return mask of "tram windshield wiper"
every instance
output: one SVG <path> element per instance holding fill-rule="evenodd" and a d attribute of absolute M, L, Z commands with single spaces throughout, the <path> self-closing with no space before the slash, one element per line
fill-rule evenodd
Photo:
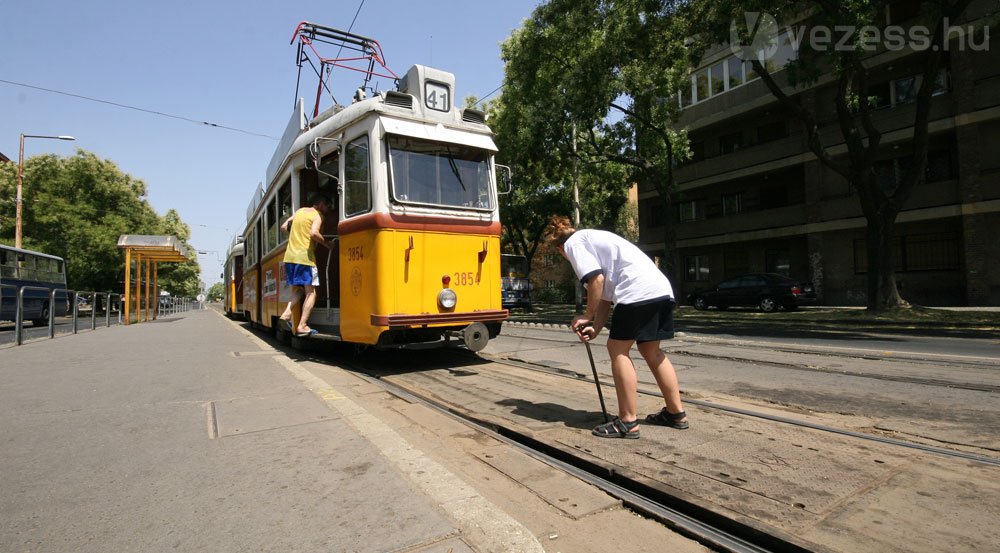
<path fill-rule="evenodd" d="M 452 171 L 455 175 L 459 183 L 462 187 L 463 191 L 467 191 L 467 187 L 464 183 L 456 162 L 452 154 L 448 148 L 447 153 L 447 158 L 449 162 L 449 165 Z"/>

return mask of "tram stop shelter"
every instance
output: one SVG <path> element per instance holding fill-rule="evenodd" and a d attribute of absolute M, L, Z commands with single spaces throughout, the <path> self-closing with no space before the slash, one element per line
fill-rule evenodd
<path fill-rule="evenodd" d="M 189 262 L 188 250 L 177 237 L 170 235 L 120 235 L 117 246 L 125 251 L 124 324 L 130 324 L 132 303 L 134 302 L 136 322 L 149 321 L 152 306 L 152 316 L 155 321 L 158 308 L 157 276 L 159 263 L 168 262 Z M 132 284 L 132 268 L 133 260 L 135 265 L 134 291 Z M 153 289 L 153 301 L 150 301 L 150 284 Z M 145 307 L 144 313 L 141 306 Z"/>

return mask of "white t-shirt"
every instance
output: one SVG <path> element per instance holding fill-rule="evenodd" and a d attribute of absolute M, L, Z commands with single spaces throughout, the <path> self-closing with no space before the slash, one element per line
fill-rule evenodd
<path fill-rule="evenodd" d="M 672 286 L 666 276 L 660 271 L 649 257 L 636 246 L 618 235 L 607 231 L 586 229 L 577 231 L 564 243 L 564 250 L 578 278 L 582 280 L 591 278 L 600 272 L 605 278 L 602 299 L 617 304 L 631 304 L 673 296 Z"/>

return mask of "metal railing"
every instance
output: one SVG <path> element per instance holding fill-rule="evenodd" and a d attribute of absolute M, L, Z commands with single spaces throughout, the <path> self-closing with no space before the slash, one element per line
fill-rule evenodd
<path fill-rule="evenodd" d="M 124 294 L 90 291 L 78 291 L 62 288 L 55 289 L 38 286 L 18 286 L 11 284 L 0 284 L 0 302 L 5 298 L 16 298 L 14 314 L 14 345 L 23 345 L 25 339 L 24 318 L 25 291 L 41 291 L 48 292 L 47 334 L 49 339 L 55 338 L 56 296 L 60 293 L 65 293 L 67 301 L 72 303 L 67 315 L 71 320 L 72 334 L 77 334 L 80 328 L 80 298 L 88 298 L 90 307 L 90 330 L 96 330 L 98 326 L 98 312 L 103 311 L 103 326 L 109 328 L 113 323 L 112 315 L 115 314 L 114 324 L 123 325 L 124 301 Z M 191 298 L 177 297 L 159 298 L 153 311 L 159 315 L 170 315 L 201 308 L 201 304 Z M 13 294 L 2 294 L 5 289 L 12 290 Z"/>
<path fill-rule="evenodd" d="M 23 341 L 23 323 L 24 301 L 24 295 L 26 291 L 40 291 L 49 293 L 47 318 L 48 334 L 50 339 L 55 338 L 54 323 L 56 293 L 61 291 L 67 293 L 68 298 L 71 292 L 66 289 L 52 289 L 47 287 L 35 286 L 20 286 L 17 292 L 17 300 L 15 314 L 15 345 L 22 345 Z"/>
<path fill-rule="evenodd" d="M 122 311 L 123 295 L 115 293 L 90 291 L 83 291 L 81 292 L 73 292 L 74 296 L 73 309 L 73 333 L 76 334 L 78 329 L 80 303 L 79 299 L 89 297 L 90 311 L 91 330 L 97 329 L 97 316 L 100 306 L 103 305 L 104 317 L 104 327 L 111 327 L 111 315 L 112 311 L 117 311 L 117 319 L 116 324 L 122 324 Z M 117 297 L 118 299 L 117 304 L 113 300 Z M 101 298 L 105 298 L 102 304 Z"/>

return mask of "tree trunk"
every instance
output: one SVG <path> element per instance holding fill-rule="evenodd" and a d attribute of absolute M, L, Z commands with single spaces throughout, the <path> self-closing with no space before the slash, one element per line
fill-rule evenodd
<path fill-rule="evenodd" d="M 898 307 L 905 307 L 910 306 L 900 295 L 896 285 L 893 241 L 894 235 L 894 226 L 897 213 L 886 205 L 877 213 L 867 216 L 867 260 L 868 264 L 867 281 L 868 296 L 867 309 L 873 311 L 882 311 Z"/>

